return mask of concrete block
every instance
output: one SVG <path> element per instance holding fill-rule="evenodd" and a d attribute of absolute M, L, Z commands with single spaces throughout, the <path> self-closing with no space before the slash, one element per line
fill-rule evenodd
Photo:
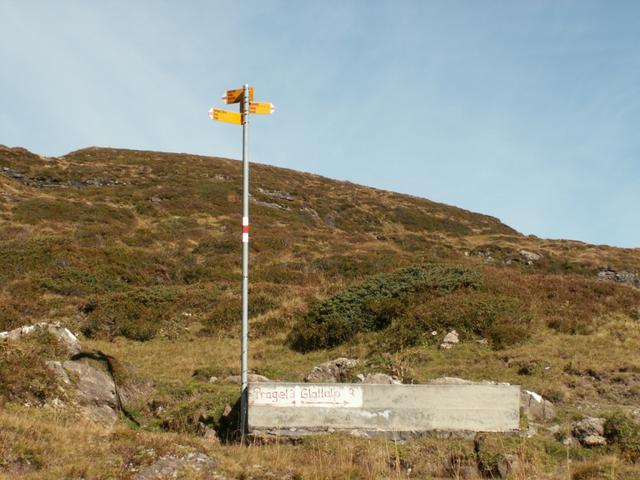
<path fill-rule="evenodd" d="M 422 385 L 358 384 L 331 384 L 287 383 L 271 383 L 249 384 L 249 402 L 248 423 L 250 431 L 284 431 L 288 430 L 329 431 L 351 431 L 355 430 L 389 432 L 512 432 L 519 429 L 520 387 L 515 385 L 496 384 Z"/>

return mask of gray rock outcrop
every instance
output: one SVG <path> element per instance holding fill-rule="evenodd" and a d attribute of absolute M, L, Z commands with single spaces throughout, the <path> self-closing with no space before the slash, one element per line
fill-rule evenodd
<path fill-rule="evenodd" d="M 213 459 L 202 453 L 191 453 L 182 456 L 174 455 L 167 455 L 162 457 L 152 464 L 141 469 L 133 478 L 135 480 L 160 480 L 184 478 L 192 478 L 192 475 L 198 474 L 197 478 L 201 478 L 202 473 L 207 472 L 208 476 L 203 478 L 220 479 L 224 478 L 216 473 L 215 469 L 217 465 Z"/>
<path fill-rule="evenodd" d="M 324 363 L 314 367 L 308 375 L 304 379 L 305 382 L 316 383 L 340 383 L 348 380 L 351 370 L 359 364 L 358 360 L 341 357 Z"/>
<path fill-rule="evenodd" d="M 66 351 L 68 359 L 62 360 L 45 360 L 48 367 L 56 377 L 63 401 L 59 397 L 49 401 L 44 406 L 55 408 L 65 408 L 70 407 L 79 409 L 83 415 L 99 423 L 111 425 L 118 419 L 122 406 L 117 387 L 110 373 L 110 365 L 105 365 L 104 369 L 99 368 L 99 364 L 89 363 L 90 359 L 109 363 L 109 358 L 97 352 L 84 352 L 81 344 L 76 336 L 68 329 L 57 323 L 40 322 L 36 324 L 23 326 L 7 332 L 0 332 L 0 339 L 9 342 L 16 342 L 39 333 L 47 333 L 53 336 Z"/>
<path fill-rule="evenodd" d="M 22 326 L 10 331 L 0 332 L 0 340 L 16 341 L 34 334 L 46 332 L 54 336 L 62 346 L 64 346 L 70 356 L 77 354 L 82 350 L 80 342 L 77 338 L 68 328 L 61 326 L 59 322 L 50 323 L 46 322 L 41 322 L 35 324 Z"/>
<path fill-rule="evenodd" d="M 84 362 L 67 360 L 63 362 L 55 361 L 48 362 L 48 364 L 62 382 L 72 387 L 76 403 L 87 416 L 101 423 L 112 424 L 118 419 L 119 405 L 115 383 L 107 373 Z"/>
<path fill-rule="evenodd" d="M 579 441 L 581 445 L 588 447 L 594 447 L 606 445 L 606 439 L 604 436 L 604 427 L 605 419 L 600 417 L 587 417 L 579 421 L 573 423 L 572 428 L 572 435 Z"/>
<path fill-rule="evenodd" d="M 609 268 L 605 270 L 599 271 L 597 277 L 603 280 L 610 281 L 627 285 L 635 287 L 640 289 L 640 275 L 627 271 L 617 271 Z"/>

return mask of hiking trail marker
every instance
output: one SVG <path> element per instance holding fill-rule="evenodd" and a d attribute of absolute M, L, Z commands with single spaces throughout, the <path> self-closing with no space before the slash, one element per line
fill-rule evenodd
<path fill-rule="evenodd" d="M 254 88 L 246 84 L 242 88 L 227 90 L 221 99 L 227 104 L 239 104 L 239 113 L 212 107 L 209 111 L 209 117 L 214 120 L 243 126 L 243 138 L 242 159 L 243 169 L 242 242 L 243 247 L 242 262 L 242 331 L 241 354 L 241 399 L 240 430 L 243 442 L 247 429 L 248 395 L 248 294 L 249 270 L 249 170 L 248 147 L 248 127 L 250 114 L 270 114 L 274 113 L 274 107 L 271 103 L 263 102 L 254 102 Z"/>

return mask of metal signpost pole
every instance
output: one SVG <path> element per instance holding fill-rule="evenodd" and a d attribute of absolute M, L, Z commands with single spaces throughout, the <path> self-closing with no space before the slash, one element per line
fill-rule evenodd
<path fill-rule="evenodd" d="M 249 268 L 249 171 L 248 148 L 249 86 L 245 83 L 242 102 L 243 126 L 243 154 L 242 158 L 243 166 L 243 202 L 242 235 L 243 254 L 242 263 L 242 335 L 241 358 L 241 398 L 240 429 L 243 442 L 247 427 L 248 397 L 248 294 Z"/>
<path fill-rule="evenodd" d="M 213 120 L 243 126 L 243 194 L 242 239 L 243 250 L 242 267 L 242 332 L 241 355 L 241 387 L 240 410 L 240 427 L 241 438 L 243 442 L 248 431 L 248 331 L 249 327 L 248 314 L 249 251 L 249 171 L 248 148 L 248 134 L 249 114 L 256 114 L 269 115 L 275 112 L 275 107 L 269 102 L 253 102 L 254 89 L 245 84 L 242 88 L 238 89 L 227 90 L 221 99 L 227 104 L 240 104 L 240 113 L 212 107 L 209 111 L 209 117 Z"/>

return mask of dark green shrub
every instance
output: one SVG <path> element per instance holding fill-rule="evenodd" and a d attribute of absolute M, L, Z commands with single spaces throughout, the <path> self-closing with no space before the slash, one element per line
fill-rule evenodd
<path fill-rule="evenodd" d="M 90 302 L 83 307 L 88 316 L 81 328 L 83 333 L 89 337 L 101 337 L 112 338 L 116 336 L 123 336 L 134 340 L 145 341 L 154 337 L 162 326 L 175 312 L 175 293 L 169 289 L 161 287 L 137 288 L 127 292 L 100 297 L 95 301 Z"/>
<path fill-rule="evenodd" d="M 395 273 L 376 276 L 315 304 L 302 319 L 300 319 L 288 336 L 288 344 L 295 350 L 304 351 L 335 346 L 350 339 L 358 332 L 376 331 L 387 327 L 392 319 L 405 311 L 412 296 L 419 292 L 433 291 L 443 293 L 463 287 L 477 287 L 480 283 L 480 276 L 477 271 L 460 267 L 446 267 L 434 265 L 426 267 L 414 267 L 403 269 Z"/>
<path fill-rule="evenodd" d="M 629 416 L 621 412 L 616 412 L 608 417 L 604 425 L 605 436 L 610 444 L 614 444 L 620 448 L 623 457 L 628 460 L 634 462 L 640 461 L 640 424 Z"/>
<path fill-rule="evenodd" d="M 203 327 L 199 334 L 206 335 L 212 335 L 220 333 L 228 333 L 231 331 L 239 329 L 241 325 L 241 298 L 237 296 L 224 296 L 216 300 L 211 307 L 210 313 L 203 322 Z M 277 307 L 278 303 L 273 298 L 273 296 L 267 294 L 250 292 L 249 299 L 249 314 L 251 317 L 263 314 Z"/>
<path fill-rule="evenodd" d="M 461 291 L 448 295 L 444 295 L 424 300 L 417 297 L 418 304 L 403 316 L 397 318 L 391 327 L 379 340 L 380 346 L 387 350 L 393 351 L 429 342 L 434 343 L 441 340 L 444 332 L 454 329 L 463 337 L 480 337 L 488 339 L 492 346 L 497 349 L 520 343 L 530 336 L 531 316 L 527 307 L 514 297 L 475 291 Z M 430 335 L 433 330 L 439 333 L 434 336 Z"/>
<path fill-rule="evenodd" d="M 401 224 L 409 230 L 416 231 L 442 231 L 457 235 L 465 235 L 471 233 L 471 229 L 463 223 L 457 220 L 450 218 L 431 215 L 418 208 L 397 207 L 393 212 L 393 220 Z"/>

